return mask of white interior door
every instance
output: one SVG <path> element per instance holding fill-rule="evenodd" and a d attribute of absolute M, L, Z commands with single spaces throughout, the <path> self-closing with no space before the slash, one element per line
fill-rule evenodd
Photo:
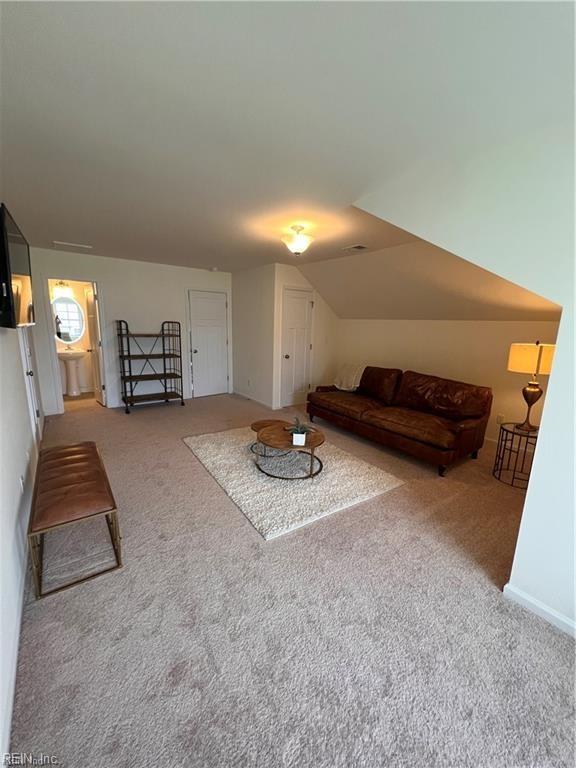
<path fill-rule="evenodd" d="M 189 298 L 191 341 L 191 371 L 193 396 L 198 397 L 228 392 L 228 341 L 227 298 L 225 293 L 202 291 L 189 291 Z"/>
<path fill-rule="evenodd" d="M 25 376 L 27 398 L 32 428 L 36 443 L 39 444 L 42 436 L 43 419 L 38 388 L 37 369 L 31 328 L 25 327 L 18 329 L 20 344 L 23 368 Z"/>
<path fill-rule="evenodd" d="M 88 331 L 89 332 L 90 346 L 89 351 L 91 355 L 93 382 L 93 386 L 96 400 L 103 405 L 106 405 L 106 396 L 105 387 L 103 383 L 103 354 L 99 312 L 98 305 L 98 295 L 96 285 L 94 282 L 92 286 L 85 291 L 86 299 Z"/>
<path fill-rule="evenodd" d="M 303 290 L 285 289 L 283 296 L 282 323 L 282 358 L 281 381 L 281 401 L 283 406 L 304 402 L 310 386 L 310 358 L 312 314 L 313 303 L 312 298 L 312 292 Z"/>

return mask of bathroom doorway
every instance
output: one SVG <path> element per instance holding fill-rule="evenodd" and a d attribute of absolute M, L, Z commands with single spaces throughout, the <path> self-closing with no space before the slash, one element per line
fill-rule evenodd
<path fill-rule="evenodd" d="M 54 339 L 59 366 L 61 389 L 65 411 L 74 408 L 80 403 L 96 402 L 106 406 L 106 390 L 104 378 L 102 339 L 97 283 L 58 279 L 49 279 L 48 284 Z"/>

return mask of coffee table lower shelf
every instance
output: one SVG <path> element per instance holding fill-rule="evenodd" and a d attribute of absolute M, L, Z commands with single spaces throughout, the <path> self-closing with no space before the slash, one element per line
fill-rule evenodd
<path fill-rule="evenodd" d="M 292 454 L 294 452 L 289 452 L 282 454 L 270 455 L 266 456 L 256 453 L 257 457 L 255 463 L 258 469 L 264 474 L 271 478 L 287 480 L 293 480 L 310 479 L 318 475 L 323 470 L 323 461 L 313 453 L 303 450 L 296 452 L 310 457 L 309 468 L 309 472 L 305 474 L 291 476 L 276 474 L 265 469 L 261 464 L 262 459 L 274 459 L 283 458 Z"/>

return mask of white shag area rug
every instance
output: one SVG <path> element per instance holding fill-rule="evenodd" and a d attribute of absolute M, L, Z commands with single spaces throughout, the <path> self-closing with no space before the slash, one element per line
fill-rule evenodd
<path fill-rule="evenodd" d="M 264 539 L 272 539 L 328 515 L 355 505 L 402 485 L 403 481 L 333 445 L 327 441 L 316 451 L 324 465 L 323 471 L 312 479 L 291 480 L 270 478 L 257 469 L 255 459 L 249 447 L 254 442 L 255 434 L 249 427 L 227 431 L 184 438 L 186 444 L 248 519 Z M 308 459 L 293 453 L 274 460 L 278 466 L 287 461 L 295 462 Z"/>

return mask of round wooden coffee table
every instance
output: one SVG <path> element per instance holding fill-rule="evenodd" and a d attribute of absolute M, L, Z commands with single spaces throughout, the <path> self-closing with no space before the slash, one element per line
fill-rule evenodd
<path fill-rule="evenodd" d="M 276 419 L 263 419 L 255 421 L 251 424 L 251 428 L 257 435 L 263 429 L 267 427 L 277 425 L 286 426 L 290 426 L 292 422 Z M 256 455 L 262 454 L 260 455 L 266 456 L 266 449 L 262 453 L 259 448 L 259 441 L 258 439 L 250 445 L 250 450 Z M 273 455 L 279 455 L 276 451 Z"/>
<path fill-rule="evenodd" d="M 284 456 L 296 452 L 310 457 L 309 463 L 307 462 L 308 472 L 289 476 L 275 473 L 262 466 L 262 459 L 266 460 L 270 457 L 256 453 L 256 464 L 259 470 L 270 477 L 281 479 L 309 479 L 319 474 L 323 468 L 323 463 L 315 454 L 315 450 L 325 442 L 325 436 L 320 430 L 316 429 L 306 434 L 306 444 L 302 446 L 294 446 L 292 440 L 292 434 L 285 429 L 285 424 L 276 423 L 259 430 L 257 434 L 259 444 L 284 452 Z M 278 454 L 274 457 L 278 459 Z"/>

